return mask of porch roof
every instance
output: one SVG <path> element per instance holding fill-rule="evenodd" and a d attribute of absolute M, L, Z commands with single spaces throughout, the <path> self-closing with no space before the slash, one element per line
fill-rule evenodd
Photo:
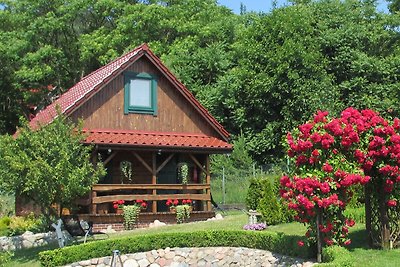
<path fill-rule="evenodd" d="M 141 131 L 119 130 L 89 129 L 91 130 L 83 130 L 88 135 L 84 141 L 84 143 L 91 144 L 116 146 L 137 147 L 152 149 L 160 149 L 164 148 L 175 149 L 193 149 L 206 150 L 220 152 L 230 152 L 232 149 L 232 145 L 222 140 L 215 137 L 199 134 L 178 133 L 172 132 L 145 132 Z"/>

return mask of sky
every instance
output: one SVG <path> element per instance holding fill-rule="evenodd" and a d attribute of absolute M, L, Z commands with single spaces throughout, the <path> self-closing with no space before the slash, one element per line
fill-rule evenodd
<path fill-rule="evenodd" d="M 242 3 L 246 6 L 246 10 L 249 11 L 263 12 L 267 13 L 271 11 L 272 7 L 272 4 L 273 0 L 218 0 L 218 3 L 226 6 L 234 11 L 234 13 L 239 14 L 240 12 L 240 4 Z M 384 0 L 378 0 L 378 10 L 381 11 L 387 12 L 387 2 Z M 284 0 L 277 0 L 277 7 L 285 5 L 288 1 Z"/>

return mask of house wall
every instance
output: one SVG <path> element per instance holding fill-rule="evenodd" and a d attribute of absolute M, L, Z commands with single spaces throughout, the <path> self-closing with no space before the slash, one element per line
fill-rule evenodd
<path fill-rule="evenodd" d="M 69 116 L 75 121 L 82 117 L 84 124 L 84 128 L 93 129 L 112 129 L 135 130 L 157 132 L 199 133 L 217 137 L 220 137 L 217 133 L 192 106 L 150 61 L 145 55 L 131 65 L 128 70 L 135 72 L 145 72 L 159 77 L 158 82 L 157 94 L 158 104 L 158 111 L 156 116 L 149 114 L 124 114 L 124 77 L 123 73 L 117 76 L 101 90 L 82 105 Z"/>
<path fill-rule="evenodd" d="M 113 181 L 108 181 L 105 183 L 120 184 L 123 178 L 123 184 L 132 184 L 130 183 L 139 184 L 152 184 L 152 175 L 136 157 L 129 151 L 119 151 L 117 155 L 106 165 L 107 170 L 109 174 Z M 121 172 L 120 165 L 121 161 L 131 161 L 132 165 L 133 174 L 131 180 L 133 181 L 129 181 Z M 145 162 L 150 166 L 152 166 L 152 152 L 143 152 L 139 154 Z M 101 180 L 99 183 L 102 184 Z"/>

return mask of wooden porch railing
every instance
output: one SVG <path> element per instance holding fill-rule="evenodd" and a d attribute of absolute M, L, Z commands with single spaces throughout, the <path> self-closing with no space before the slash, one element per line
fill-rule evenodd
<path fill-rule="evenodd" d="M 119 200 L 132 201 L 139 199 L 147 201 L 161 201 L 169 199 L 179 199 L 177 200 L 188 199 L 202 201 L 207 201 L 207 209 L 211 200 L 210 191 L 210 184 L 189 184 L 185 185 L 181 184 L 99 184 L 93 186 L 92 189 L 91 203 L 92 203 L 91 211 L 92 215 L 97 213 L 97 204 L 108 203 Z M 164 194 L 157 194 L 157 190 L 199 190 L 199 193 Z M 134 190 L 150 190 L 153 192 L 149 194 L 135 194 Z M 152 212 L 157 212 L 156 205 L 152 205 Z M 129 191 L 129 194 L 117 191 Z M 107 195 L 98 196 L 98 193 L 107 194 Z"/>

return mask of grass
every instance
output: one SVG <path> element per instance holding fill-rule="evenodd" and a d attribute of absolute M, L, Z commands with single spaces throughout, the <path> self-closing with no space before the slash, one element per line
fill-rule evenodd
<path fill-rule="evenodd" d="M 366 235 L 364 224 L 357 224 L 350 231 L 350 236 L 352 243 L 348 248 L 355 260 L 355 266 L 364 266 L 368 267 L 377 266 L 400 266 L 400 249 L 396 249 L 387 251 L 381 250 L 373 250 L 368 248 L 365 241 Z M 113 239 L 133 235 L 142 235 L 150 233 L 185 232 L 189 232 L 199 230 L 213 230 L 220 229 L 233 230 L 242 229 L 243 225 L 247 223 L 247 216 L 239 211 L 228 213 L 224 220 L 219 221 L 199 222 L 187 224 L 173 225 L 158 228 L 146 229 L 139 229 L 112 234 L 109 238 Z M 37 257 L 38 252 L 55 248 L 55 246 L 44 247 L 20 251 L 15 252 L 11 262 L 5 265 L 5 267 L 18 266 L 31 266 L 36 267 L 40 266 Z M 268 227 L 266 231 L 280 232 L 291 235 L 303 236 L 307 228 L 299 223 L 287 223 Z"/>

